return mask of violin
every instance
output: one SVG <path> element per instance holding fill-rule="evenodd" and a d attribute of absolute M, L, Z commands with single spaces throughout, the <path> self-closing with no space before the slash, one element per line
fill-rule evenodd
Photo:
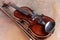
<path fill-rule="evenodd" d="M 17 21 L 19 21 L 18 25 L 20 22 L 21 26 L 23 26 L 24 28 L 26 31 L 27 32 L 36 40 L 38 40 L 46 38 L 50 35 L 51 35 L 51 34 L 54 30 L 55 25 L 55 21 L 51 18 L 42 14 L 41 15 L 35 14 L 35 12 L 30 8 L 25 6 L 21 7 L 19 7 L 15 5 L 10 2 L 10 3 L 7 4 L 5 3 L 4 2 L 2 7 L 6 7 L 6 8 L 10 6 L 11 7 L 15 8 L 16 10 L 14 12 L 14 16 L 20 20 Z M 22 25 L 26 25 L 24 26 Z"/>

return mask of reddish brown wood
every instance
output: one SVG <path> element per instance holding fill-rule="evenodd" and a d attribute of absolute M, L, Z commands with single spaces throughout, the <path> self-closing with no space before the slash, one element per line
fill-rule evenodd
<path fill-rule="evenodd" d="M 30 23 L 29 29 L 30 28 L 32 32 L 38 36 L 44 36 L 48 35 L 48 33 L 46 33 L 44 27 L 45 29 L 45 27 L 37 23 L 38 19 L 34 20 L 34 22 L 31 18 L 31 15 L 25 16 L 27 15 L 21 14 L 23 13 L 16 11 L 18 10 L 15 10 L 14 15 L 16 17 L 20 19 L 22 18 L 23 19 L 27 21 Z M 55 21 L 49 17 L 48 17 L 44 15 L 43 18 L 43 20 L 47 23 L 49 21 Z M 34 10 L 29 9 L 31 8 L 25 7 L 20 7 L 25 10 L 26 10 L 30 13 L 34 12 L 32 11 Z M 32 21 L 30 22 L 28 21 Z M 43 38 L 44 37 L 42 37 L 42 38 Z"/>

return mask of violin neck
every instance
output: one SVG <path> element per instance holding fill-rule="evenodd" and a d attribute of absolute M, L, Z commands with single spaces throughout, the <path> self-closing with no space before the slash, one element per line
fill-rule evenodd
<path fill-rule="evenodd" d="M 29 12 L 13 4 L 9 3 L 8 2 L 8 6 L 10 6 L 14 8 L 20 12 L 26 15 L 29 15 Z"/>

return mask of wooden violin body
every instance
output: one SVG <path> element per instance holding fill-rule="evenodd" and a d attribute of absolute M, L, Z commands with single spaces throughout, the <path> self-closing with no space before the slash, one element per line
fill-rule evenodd
<path fill-rule="evenodd" d="M 31 19 L 31 15 L 25 15 L 20 12 L 17 10 L 15 10 L 14 15 L 16 17 L 20 19 L 23 19 L 27 21 L 28 23 L 29 21 L 29 25 L 30 24 L 28 28 L 30 28 L 30 30 L 27 30 L 31 32 L 31 34 L 35 35 L 37 37 L 44 38 L 43 36 L 49 35 L 47 34 L 49 33 L 45 32 L 45 27 L 37 22 L 39 20 L 37 19 L 33 20 Z M 43 20 L 47 23 L 49 21 L 55 21 L 49 17 L 48 17 L 44 15 L 43 16 Z M 31 13 L 34 11 L 27 7 L 20 7 L 25 10 L 26 10 Z M 43 37 L 41 37 L 41 36 L 42 36 Z"/>

